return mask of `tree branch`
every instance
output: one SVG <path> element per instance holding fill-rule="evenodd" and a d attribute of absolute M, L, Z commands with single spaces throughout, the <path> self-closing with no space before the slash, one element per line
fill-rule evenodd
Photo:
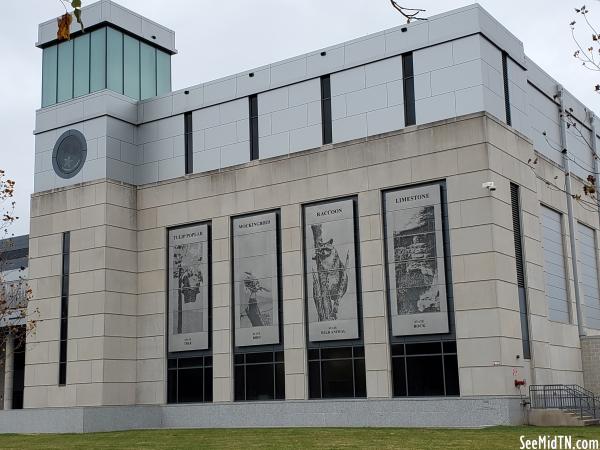
<path fill-rule="evenodd" d="M 390 0 L 393 7 L 399 12 L 407 19 L 407 23 L 411 23 L 411 21 L 415 20 L 419 20 L 423 21 L 428 19 L 417 17 L 419 13 L 427 11 L 423 9 L 407 8 L 398 5 L 394 0 Z"/>

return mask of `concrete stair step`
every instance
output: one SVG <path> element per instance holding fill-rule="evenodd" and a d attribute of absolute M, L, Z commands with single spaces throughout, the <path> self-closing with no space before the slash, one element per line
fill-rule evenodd
<path fill-rule="evenodd" d="M 583 421 L 582 419 L 583 426 L 600 426 L 600 419 L 584 419 Z"/>
<path fill-rule="evenodd" d="M 600 417 L 599 419 L 595 419 L 591 416 L 587 415 L 581 416 L 577 413 L 575 412 L 569 411 L 566 413 L 570 416 L 575 418 L 581 422 L 585 426 L 589 426 L 600 425 Z"/>
<path fill-rule="evenodd" d="M 600 418 L 594 418 L 589 415 L 580 416 L 580 412 L 556 409 L 536 410 L 534 409 L 529 411 L 530 417 L 530 424 L 540 426 L 600 426 Z"/>

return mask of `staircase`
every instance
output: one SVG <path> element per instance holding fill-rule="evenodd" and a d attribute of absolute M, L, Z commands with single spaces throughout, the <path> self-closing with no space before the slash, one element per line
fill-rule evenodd
<path fill-rule="evenodd" d="M 580 416 L 579 413 L 571 411 L 564 411 L 563 413 L 569 416 L 577 421 L 579 421 L 582 426 L 585 426 L 600 425 L 600 419 L 598 418 L 594 418 L 591 416 L 586 415 Z"/>
<path fill-rule="evenodd" d="M 592 392 L 577 385 L 531 385 L 529 389 L 529 402 L 530 406 L 529 421 L 531 425 L 562 426 L 600 426 L 600 399 Z"/>

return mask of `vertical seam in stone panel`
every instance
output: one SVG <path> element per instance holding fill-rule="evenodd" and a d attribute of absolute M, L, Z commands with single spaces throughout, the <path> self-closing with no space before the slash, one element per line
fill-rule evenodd
<path fill-rule="evenodd" d="M 125 39 L 125 35 L 121 32 L 121 49 L 122 55 L 121 53 L 122 67 L 121 77 L 122 79 L 122 94 L 125 95 L 125 57 L 124 53 L 125 49 L 124 44 Z"/>
<path fill-rule="evenodd" d="M 137 55 L 138 53 L 138 65 L 139 69 L 137 74 L 138 80 L 138 86 L 137 101 L 141 100 L 141 93 L 142 79 L 141 75 L 142 69 L 141 70 L 142 65 L 141 58 L 141 45 L 139 40 L 136 40 L 136 44 L 138 49 Z"/>
<path fill-rule="evenodd" d="M 74 41 L 71 46 L 71 57 L 72 61 L 71 80 L 72 85 L 71 88 L 71 94 L 70 99 L 76 98 L 74 96 L 75 75 L 75 57 L 74 59 L 75 53 L 75 46 Z"/>
<path fill-rule="evenodd" d="M 91 93 L 91 89 L 92 69 L 91 70 L 92 63 L 91 65 L 92 57 L 92 42 L 91 33 L 88 39 L 89 40 L 88 51 L 88 85 L 87 94 Z M 85 106 L 84 108 L 84 117 L 85 115 Z"/>

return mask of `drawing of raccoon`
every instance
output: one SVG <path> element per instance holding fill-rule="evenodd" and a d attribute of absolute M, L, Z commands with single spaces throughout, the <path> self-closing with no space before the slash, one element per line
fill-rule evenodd
<path fill-rule="evenodd" d="M 323 242 L 321 224 L 311 225 L 315 249 L 313 260 L 315 261 L 317 272 L 313 274 L 313 295 L 319 321 L 328 321 L 337 320 L 338 311 L 340 299 L 345 295 L 348 287 L 348 280 L 347 267 L 349 263 L 349 251 L 347 252 L 345 264 L 340 258 L 337 250 L 333 244 L 333 238 Z"/>

